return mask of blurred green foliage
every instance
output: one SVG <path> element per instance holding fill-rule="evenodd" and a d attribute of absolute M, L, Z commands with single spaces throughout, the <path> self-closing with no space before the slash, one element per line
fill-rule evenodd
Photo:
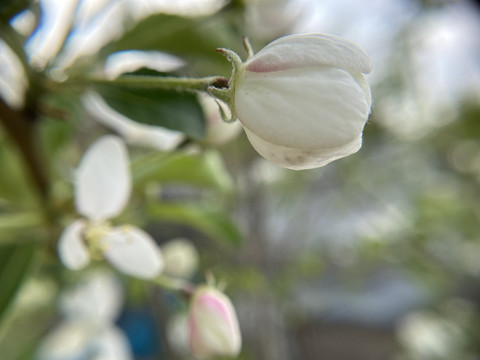
<path fill-rule="evenodd" d="M 49 311 L 42 316 L 33 316 L 43 305 L 29 312 L 17 311 L 23 285 L 46 276 L 58 287 L 64 287 L 71 273 L 60 265 L 55 248 L 58 237 L 65 224 L 77 216 L 72 202 L 74 170 L 87 146 L 101 134 L 113 131 L 95 122 L 83 107 L 81 97 L 85 89 L 95 88 L 113 109 L 139 123 L 157 125 L 183 132 L 187 137 L 180 147 L 168 153 L 131 146 L 131 167 L 134 185 L 131 206 L 120 217 L 154 228 L 157 223 L 175 225 L 173 232 L 179 236 L 189 236 L 202 251 L 202 266 L 196 277 L 202 282 L 208 269 L 227 282 L 229 292 L 238 298 L 250 327 L 245 337 L 244 359 L 273 359 L 273 348 L 293 342 L 299 328 L 320 322 L 328 316 L 326 295 L 315 298 L 318 308 L 313 312 L 297 298 L 305 288 L 326 294 L 334 285 L 346 291 L 368 291 L 367 283 L 392 271 L 418 286 L 428 295 L 421 305 L 435 311 L 438 317 L 461 328 L 461 345 L 449 354 L 450 359 L 474 359 L 479 352 L 480 277 L 480 104 L 467 97 L 456 100 L 453 111 L 430 113 L 437 121 L 421 133 L 407 136 L 389 123 L 381 110 L 387 100 L 403 98 L 413 78 L 409 53 L 415 46 L 401 37 L 415 32 L 420 17 L 445 8 L 444 2 L 424 1 L 413 19 L 405 23 L 392 45 L 393 60 L 386 72 L 374 85 L 374 111 L 365 130 L 363 150 L 351 157 L 317 170 L 295 173 L 276 168 L 259 159 L 243 137 L 218 149 L 203 143 L 210 124 L 195 94 L 173 91 L 121 88 L 113 84 L 89 84 L 87 79 L 97 75 L 109 55 L 125 50 L 162 51 L 179 56 L 187 64 L 174 73 L 154 76 L 229 76 L 230 64 L 214 50 L 223 46 L 242 53 L 241 36 L 248 32 L 246 17 L 249 1 L 232 1 L 213 15 L 187 16 L 159 13 L 137 20 L 126 18 L 124 32 L 93 54 L 77 59 L 60 80 L 55 77 L 55 58 L 42 69 L 31 68 L 36 86 L 26 89 L 24 106 L 10 108 L 37 137 L 32 157 L 48 175 L 48 193 L 40 193 L 34 185 L 35 172 L 31 170 L 21 150 L 24 144 L 14 140 L 6 126 L 0 130 L 0 319 L 0 358 L 4 347 L 9 360 L 30 359 L 37 343 L 55 321 L 52 308 L 56 300 L 51 298 Z M 0 6 L 0 36 L 9 45 L 12 28 L 9 20 L 28 6 L 39 6 L 31 1 L 1 1 Z M 123 279 L 130 292 L 127 296 L 137 307 L 157 299 L 151 287 Z M 445 358 L 412 356 L 404 349 L 405 360 L 440 360 Z M 2 98 L 0 118 L 8 116 L 6 100 Z M 444 306 L 452 297 L 462 299 L 461 305 Z M 26 352 L 18 352 L 9 344 L 17 342 Z M 25 37 L 17 33 L 16 41 L 24 45 Z M 160 243 L 164 240 L 161 229 L 155 236 Z M 170 311 L 168 300 L 166 305 L 156 311 Z"/>

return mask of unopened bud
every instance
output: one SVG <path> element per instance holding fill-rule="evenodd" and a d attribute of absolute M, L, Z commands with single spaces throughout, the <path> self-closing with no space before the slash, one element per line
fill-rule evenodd
<path fill-rule="evenodd" d="M 169 242 L 162 246 L 162 251 L 165 265 L 164 272 L 167 275 L 179 278 L 190 278 L 196 271 L 198 264 L 198 253 L 191 241 L 182 238 L 178 238 L 169 241 Z"/>
<path fill-rule="evenodd" d="M 321 167 L 335 160 L 357 152 L 362 144 L 362 133 L 371 109 L 371 91 L 365 75 L 371 71 L 370 60 L 363 50 L 349 41 L 328 34 L 297 34 L 282 37 L 272 42 L 242 64 L 238 65 L 238 59 L 224 48 L 223 53 L 234 65 L 231 88 L 233 92 L 233 99 L 230 104 L 241 123 L 249 140 L 257 151 L 266 159 L 283 167 L 297 170 Z"/>
<path fill-rule="evenodd" d="M 241 336 L 237 318 L 233 305 L 228 297 L 213 287 L 205 286 L 197 289 L 192 298 L 188 320 L 189 347 L 193 355 L 200 359 L 204 359 L 216 356 L 236 356 L 240 352 L 241 346 Z"/>

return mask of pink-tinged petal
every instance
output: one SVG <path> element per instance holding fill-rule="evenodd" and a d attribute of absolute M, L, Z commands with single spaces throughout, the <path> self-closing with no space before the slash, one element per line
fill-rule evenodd
<path fill-rule="evenodd" d="M 76 172 L 75 183 L 75 205 L 78 212 L 89 219 L 94 220 L 104 220 L 116 216 L 122 211 L 126 204 L 130 195 L 131 189 L 131 178 L 127 150 L 122 140 L 116 136 L 106 135 L 99 139 L 89 147 L 82 159 Z"/>
<path fill-rule="evenodd" d="M 201 287 L 194 294 L 191 302 L 188 322 L 189 344 L 192 354 L 201 359 L 217 356 L 236 356 L 240 352 L 241 346 L 241 336 L 236 314 L 232 304 L 228 297 L 216 289 L 208 287 Z"/>
<path fill-rule="evenodd" d="M 329 66 L 343 69 L 352 72 L 368 73 L 371 72 L 372 66 L 369 58 L 363 50 L 355 44 L 347 40 L 332 35 L 324 34 L 297 34 L 282 37 L 270 43 L 244 64 L 247 71 L 262 73 L 282 71 L 294 68 L 307 67 Z"/>
<path fill-rule="evenodd" d="M 113 229 L 106 237 L 102 239 L 102 243 L 105 248 L 104 253 L 104 257 L 116 268 L 120 271 L 131 276 L 144 279 L 150 279 L 158 276 L 163 269 L 164 264 L 162 254 L 159 248 L 151 236 L 139 228 L 131 226 L 121 226 Z"/>
<path fill-rule="evenodd" d="M 65 228 L 60 237 L 58 244 L 58 250 L 59 258 L 66 267 L 72 270 L 78 270 L 83 268 L 90 263 L 90 257 L 88 249 L 85 244 L 82 235 L 82 233 L 85 227 L 85 220 L 77 220 Z"/>

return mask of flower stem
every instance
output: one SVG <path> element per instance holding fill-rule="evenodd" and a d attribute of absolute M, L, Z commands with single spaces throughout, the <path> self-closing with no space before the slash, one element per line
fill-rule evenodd
<path fill-rule="evenodd" d="M 97 78 L 88 78 L 87 81 L 97 85 L 104 85 L 127 88 L 134 89 L 144 89 L 155 90 L 159 89 L 164 90 L 191 91 L 202 91 L 207 92 L 209 87 L 224 88 L 228 87 L 228 79 L 219 76 L 199 78 L 166 77 L 154 76 L 147 76 L 125 75 L 112 80 Z"/>
<path fill-rule="evenodd" d="M 16 144 L 19 151 L 24 161 L 32 181 L 43 203 L 47 202 L 49 190 L 49 180 L 47 174 L 46 167 L 38 147 L 37 139 L 35 137 L 35 117 L 26 109 L 13 109 L 0 97 L 0 123 Z"/>
<path fill-rule="evenodd" d="M 164 275 L 160 275 L 153 280 L 154 283 L 165 289 L 169 290 L 178 291 L 185 295 L 189 296 L 192 295 L 195 289 L 195 285 L 192 284 L 184 280 L 180 279 L 175 279 Z"/>

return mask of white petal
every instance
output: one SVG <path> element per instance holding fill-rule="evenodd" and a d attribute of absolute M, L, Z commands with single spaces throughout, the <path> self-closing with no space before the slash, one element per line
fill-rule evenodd
<path fill-rule="evenodd" d="M 144 279 L 154 278 L 163 270 L 163 260 L 161 252 L 153 239 L 147 233 L 140 229 L 132 226 L 122 226 L 113 229 L 102 241 L 105 247 L 104 257 L 120 271 L 132 276 Z"/>
<path fill-rule="evenodd" d="M 167 324 L 166 329 L 166 334 L 169 344 L 176 353 L 183 358 L 186 358 L 189 353 L 188 328 L 188 321 L 187 314 L 183 313 L 179 313 L 170 318 Z"/>
<path fill-rule="evenodd" d="M 109 327 L 104 330 L 100 335 L 97 340 L 95 346 L 96 354 L 91 360 L 129 360 L 133 358 L 128 340 L 124 334 L 116 327 Z"/>
<path fill-rule="evenodd" d="M 173 55 L 167 53 L 156 51 L 146 51 L 128 50 L 110 54 L 106 60 L 104 71 L 108 78 L 113 79 L 122 74 L 135 71 L 142 68 L 147 68 L 162 72 L 170 72 L 178 69 L 184 66 L 185 62 L 181 59 Z"/>
<path fill-rule="evenodd" d="M 268 142 L 292 148 L 308 150 L 315 150 L 319 148 L 336 147 L 347 144 L 355 140 L 362 132 L 370 111 L 369 101 L 363 88 L 353 76 L 341 69 L 326 67 L 317 68 L 303 68 L 265 74 L 246 72 L 238 81 L 235 94 L 235 106 L 239 119 L 245 127 L 258 136 Z"/>
<path fill-rule="evenodd" d="M 130 144 L 150 147 L 158 150 L 165 151 L 171 150 L 175 148 L 185 139 L 185 135 L 181 132 L 168 129 L 162 127 L 138 123 L 117 112 L 106 104 L 106 103 L 97 93 L 89 92 L 84 96 L 83 101 L 85 107 L 96 120 L 115 131 L 119 134 Z"/>
<path fill-rule="evenodd" d="M 25 92 L 28 86 L 22 65 L 15 53 L 0 39 L 0 67 L 1 71 L 0 82 L 0 95 L 9 106 L 16 109 L 23 108 Z"/>
<path fill-rule="evenodd" d="M 183 238 L 177 238 L 171 240 L 162 246 L 161 248 L 165 264 L 164 273 L 170 276 L 180 278 L 190 278 L 197 269 L 199 257 L 197 250 L 191 241 Z"/>
<path fill-rule="evenodd" d="M 62 323 L 51 332 L 49 333 L 41 344 L 36 358 L 40 360 L 67 360 L 82 359 L 88 356 L 89 345 L 92 334 L 91 329 L 87 323 L 72 321 L 73 322 L 69 321 Z"/>
<path fill-rule="evenodd" d="M 246 134 L 249 140 L 258 153 L 271 162 L 288 169 L 297 170 L 302 170 L 316 168 L 323 166 L 337 159 L 345 157 L 358 151 L 361 147 L 362 143 L 362 139 L 361 135 L 351 142 L 341 146 L 329 148 L 321 148 L 314 150 L 308 150 L 296 149 L 270 143 L 262 139 L 254 134 L 246 128 L 244 128 Z"/>
<path fill-rule="evenodd" d="M 122 140 L 115 136 L 107 135 L 102 137 L 92 144 L 83 157 L 76 173 L 75 196 L 75 204 L 78 212 L 83 215 L 92 220 L 104 220 L 116 216 L 122 211 L 126 204 L 130 195 L 131 189 L 131 179 L 128 156 L 126 148 Z"/>
<path fill-rule="evenodd" d="M 296 34 L 282 37 L 272 42 L 245 63 L 247 71 L 258 72 L 266 72 L 284 70 L 291 68 L 319 66 L 329 66 L 341 68 L 351 72 L 370 73 L 372 68 L 368 55 L 359 47 L 355 44 L 347 40 L 330 35 L 324 34 Z"/>
<path fill-rule="evenodd" d="M 66 267 L 72 270 L 78 270 L 85 267 L 90 261 L 90 257 L 88 249 L 84 243 L 82 236 L 82 232 L 85 227 L 85 220 L 77 220 L 65 228 L 60 237 L 58 244 L 58 253 L 61 261 Z"/>
<path fill-rule="evenodd" d="M 74 288 L 63 293 L 60 300 L 60 307 L 63 315 L 71 319 L 76 319 L 87 320 L 99 324 L 105 324 L 112 323 L 118 315 L 121 309 L 123 297 L 122 290 L 117 278 L 110 272 L 102 270 L 97 270 L 88 273 L 86 278 Z"/>

